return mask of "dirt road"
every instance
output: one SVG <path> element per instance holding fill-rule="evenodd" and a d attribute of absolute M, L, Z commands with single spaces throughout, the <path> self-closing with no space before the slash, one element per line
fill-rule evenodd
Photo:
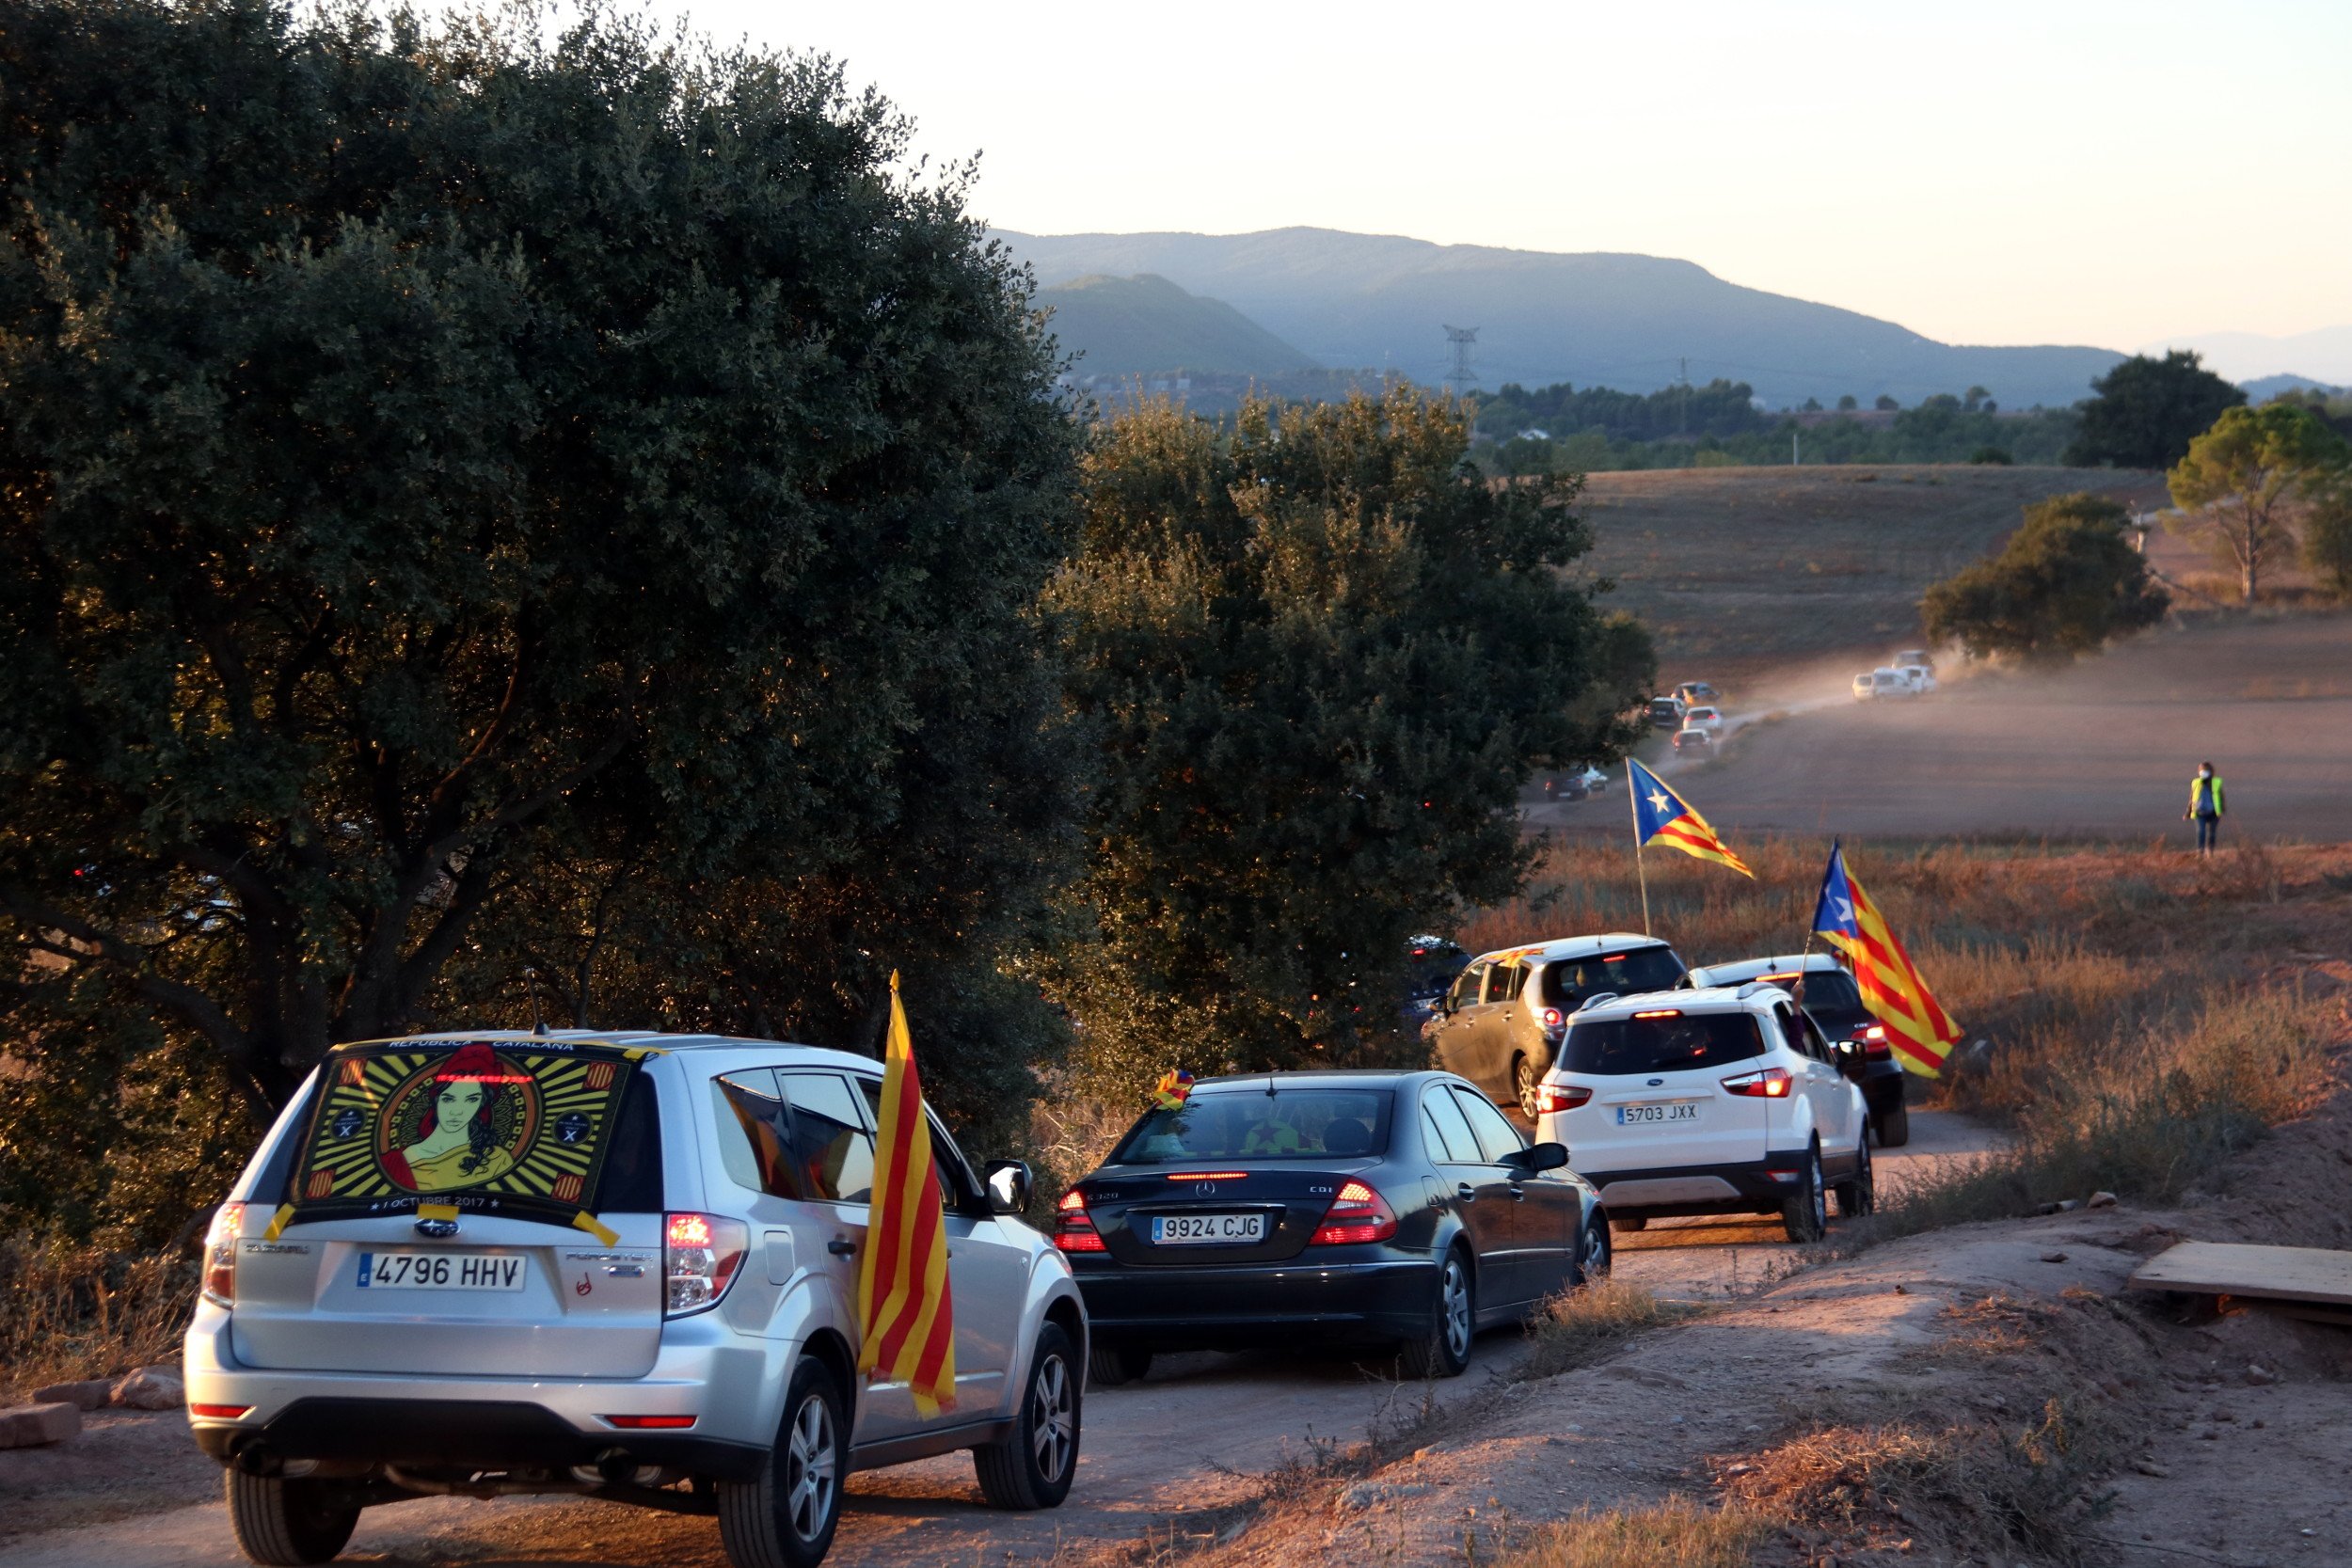
<path fill-rule="evenodd" d="M 2182 813 L 2196 763 L 2211 757 L 2229 786 L 2224 845 L 2280 837 L 2327 842 L 2352 838 L 2352 617 L 2333 615 L 2170 628 L 2049 675 L 1964 673 L 1926 698 L 1857 704 L 1848 690 L 1851 669 L 1826 665 L 1763 679 L 1730 693 L 1736 729 L 1721 759 L 1685 768 L 1659 763 L 1719 830 L 1907 837 L 1956 835 L 2081 836 L 2190 844 Z M 1625 798 L 1613 789 L 1585 803 L 1529 806 L 1529 826 L 1616 834 L 1626 830 Z"/>
<path fill-rule="evenodd" d="M 831 1562 L 842 1568 L 955 1568 L 1051 1558 L 1064 1543 L 1125 1541 L 1152 1532 L 1185 1532 L 1188 1521 L 1248 1494 L 1256 1477 L 1323 1441 L 1353 1442 L 1375 1425 L 1411 1415 L 1422 1389 L 1381 1381 L 1350 1360 L 1283 1355 L 1168 1357 L 1143 1384 L 1097 1392 L 1089 1400 L 1078 1486 L 1063 1509 L 1024 1516 L 982 1509 L 964 1456 L 866 1474 L 854 1480 Z M 713 1524 L 582 1501 L 426 1499 L 369 1511 L 349 1556 L 405 1564 L 721 1565 Z M 7 1568 L 165 1568 L 239 1563 L 221 1504 L 141 1509 L 111 1522 L 19 1538 L 0 1551 Z M 1764 1283 L 1791 1259 L 1775 1226 L 1691 1220 L 1620 1238 L 1619 1271 L 1664 1296 L 1716 1299 Z M 175 1415 L 143 1418 L 137 1441 L 126 1431 L 91 1434 L 49 1456 L 55 1483 L 107 1464 L 109 1449 L 135 1455 L 135 1487 L 150 1475 L 163 1497 L 217 1483 L 210 1463 L 159 1437 Z M 1880 1156 L 1883 1183 L 1988 1146 L 1987 1131 L 1954 1116 L 1915 1111 L 1913 1145 Z M 1483 1338 L 1469 1374 L 1439 1388 L 1440 1402 L 1476 1401 L 1519 1353 L 1519 1340 L 1507 1331 Z M 0 1517 L 34 1500 L 31 1455 L 0 1452 Z"/>

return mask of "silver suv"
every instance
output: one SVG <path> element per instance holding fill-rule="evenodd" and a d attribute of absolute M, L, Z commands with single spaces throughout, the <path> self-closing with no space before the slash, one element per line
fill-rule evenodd
<path fill-rule="evenodd" d="M 956 1404 L 924 1420 L 905 1383 L 859 1380 L 858 1275 L 873 1174 L 880 1064 L 842 1053 L 743 1038 L 567 1033 L 444 1035 L 337 1047 L 279 1118 L 216 1217 L 207 1241 L 202 1297 L 185 1338 L 188 1410 L 198 1443 L 223 1465 L 237 1541 L 256 1563 L 320 1563 L 344 1548 L 365 1506 L 425 1495 L 571 1493 L 717 1517 L 727 1558 L 740 1568 L 810 1568 L 826 1555 L 850 1472 L 969 1448 L 985 1497 L 999 1508 L 1055 1507 L 1067 1495 L 1076 1464 L 1088 1327 L 1081 1298 L 1058 1252 L 1017 1218 L 1029 1201 L 1027 1167 L 1004 1161 L 977 1178 L 934 1117 L 930 1128 L 944 1203 L 956 1358 Z"/>

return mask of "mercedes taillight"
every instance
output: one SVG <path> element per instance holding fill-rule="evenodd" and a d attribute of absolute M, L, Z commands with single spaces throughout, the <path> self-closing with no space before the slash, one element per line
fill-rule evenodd
<path fill-rule="evenodd" d="M 1105 1244 L 1087 1210 L 1083 1194 L 1074 1189 L 1064 1195 L 1057 1206 L 1053 1242 L 1057 1248 L 1066 1253 L 1101 1253 L 1106 1250 Z"/>
<path fill-rule="evenodd" d="M 707 1310 L 721 1300 L 739 1270 L 748 1248 L 748 1228 L 741 1221 L 700 1212 L 668 1212 L 664 1230 L 665 1317 L 676 1318 Z"/>
<path fill-rule="evenodd" d="M 1348 1180 L 1342 1187 L 1311 1238 L 1311 1244 L 1346 1244 L 1384 1241 L 1395 1236 L 1399 1226 L 1393 1211 L 1376 1192 L 1361 1181 Z"/>

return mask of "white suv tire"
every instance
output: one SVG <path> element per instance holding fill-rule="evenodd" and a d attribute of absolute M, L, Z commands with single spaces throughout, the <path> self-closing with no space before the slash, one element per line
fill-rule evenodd
<path fill-rule="evenodd" d="M 1798 1189 L 1784 1201 L 1782 1212 L 1788 1241 L 1802 1244 L 1820 1242 L 1826 1232 L 1827 1213 L 1827 1195 L 1824 1187 L 1818 1141 L 1808 1147 Z"/>
<path fill-rule="evenodd" d="M 843 1483 L 849 1471 L 847 1426 L 841 1392 L 832 1372 L 815 1357 L 803 1356 L 787 1387 L 782 1426 L 756 1479 L 740 1482 L 721 1482 L 717 1492 L 722 1544 L 733 1568 L 817 1568 L 827 1554 L 839 1519 Z"/>

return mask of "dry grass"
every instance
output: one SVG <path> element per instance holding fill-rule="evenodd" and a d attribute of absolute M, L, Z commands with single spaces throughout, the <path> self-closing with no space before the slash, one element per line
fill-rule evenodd
<path fill-rule="evenodd" d="M 0 1319 L 0 1405 L 15 1402 L 32 1389 L 56 1382 L 112 1375 L 140 1366 L 174 1361 L 196 1295 L 196 1263 L 187 1255 L 121 1255 L 95 1247 L 75 1247 L 18 1238 L 0 1242 L 0 1300 L 8 1304 Z"/>
<path fill-rule="evenodd" d="M 1643 1286 L 1613 1278 L 1553 1296 L 1528 1323 L 1532 1351 L 1513 1375 L 1529 1380 L 1552 1376 L 1597 1361 L 1645 1330 L 1683 1321 L 1699 1314 L 1700 1308 L 1688 1304 L 1661 1302 Z"/>
<path fill-rule="evenodd" d="M 1770 1528 L 1764 1521 L 1740 1511 L 1710 1508 L 1687 1498 L 1676 1497 L 1652 1507 L 1581 1513 L 1534 1529 L 1497 1558 L 1498 1568 L 1741 1568 Z"/>
<path fill-rule="evenodd" d="M 1985 1421 L 1899 1421 L 1820 1426 L 1758 1454 L 1724 1488 L 1731 1509 L 1870 1549 L 1909 1552 L 1924 1538 L 1936 1548 L 1924 1560 L 1947 1561 L 1978 1553 L 2005 1561 L 2022 1550 L 2044 1561 L 2079 1561 L 2084 1490 L 2113 1465 L 2122 1440 L 2110 1413 L 2088 1401 L 2050 1398 L 2034 1418 L 2009 1429 Z"/>

